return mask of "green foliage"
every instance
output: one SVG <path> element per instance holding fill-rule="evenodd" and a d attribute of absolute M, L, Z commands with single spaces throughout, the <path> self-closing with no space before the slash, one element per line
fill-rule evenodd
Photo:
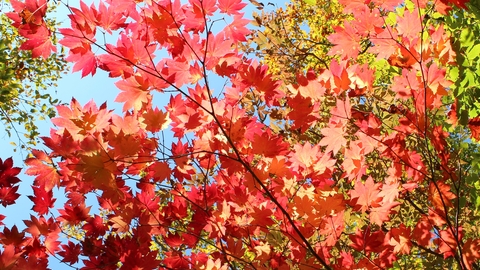
<path fill-rule="evenodd" d="M 60 78 L 61 74 L 67 67 L 61 54 L 53 54 L 47 59 L 43 59 L 39 58 L 33 59 L 30 51 L 25 51 L 19 49 L 23 39 L 19 35 L 16 28 L 12 27 L 10 21 L 4 14 L 0 14 L 0 120 L 5 127 L 5 131 L 9 137 L 15 134 L 22 148 L 29 144 L 35 145 L 39 134 L 36 121 L 52 117 L 56 114 L 53 106 L 60 102 L 53 98 L 48 92 L 53 91 L 57 85 L 56 82 Z M 52 26 L 56 23 L 52 20 L 48 22 Z M 20 136 L 22 132 L 24 137 Z"/>
<path fill-rule="evenodd" d="M 456 61 L 458 65 L 450 67 L 449 75 L 455 83 L 452 87 L 457 102 L 457 111 L 460 124 L 466 125 L 469 119 L 476 117 L 480 115 L 480 103 L 478 99 L 480 96 L 480 41 L 478 38 L 480 35 L 480 11 L 479 7 L 480 1 L 474 0 L 467 4 L 469 11 L 453 9 L 451 16 L 445 17 L 445 24 L 448 30 L 452 32 L 452 37 L 459 37 L 454 39 L 453 44 L 457 57 Z"/>

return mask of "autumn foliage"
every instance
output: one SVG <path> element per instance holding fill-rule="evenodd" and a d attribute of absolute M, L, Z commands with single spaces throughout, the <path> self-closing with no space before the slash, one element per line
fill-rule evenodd
<path fill-rule="evenodd" d="M 447 267 L 458 269 L 479 269 L 480 241 L 477 190 L 480 186 L 474 176 L 477 169 L 459 145 L 468 144 L 471 156 L 480 137 L 478 115 L 473 115 L 466 125 L 456 121 L 454 83 L 449 76 L 450 67 L 455 66 L 459 53 L 452 48 L 453 37 L 442 22 L 453 10 L 466 10 L 467 3 L 460 1 L 362 1 L 338 0 L 343 19 L 326 38 L 329 43 L 327 65 L 321 68 L 297 71 L 296 75 L 283 74 L 284 82 L 261 61 L 244 52 L 246 46 L 252 46 L 250 22 L 244 15 L 246 4 L 240 0 L 102 1 L 97 5 L 69 6 L 71 27 L 55 30 L 47 28 L 43 19 L 48 13 L 46 0 L 11 1 L 14 11 L 7 14 L 25 38 L 23 49 L 32 50 L 32 57 L 48 57 L 55 49 L 50 40 L 51 32 L 58 31 L 63 38 L 58 42 L 68 49 L 67 59 L 82 76 L 96 76 L 99 69 L 118 79 L 115 84 L 119 91 L 116 101 L 124 104 L 122 113 L 112 111 L 104 104 L 71 102 L 57 107 L 58 117 L 51 119 L 56 128 L 43 138 L 44 150 L 33 150 L 26 162 L 26 174 L 34 176 L 31 219 L 24 221 L 26 229 L 4 227 L 0 239 L 3 246 L 0 262 L 1 269 L 46 269 L 50 255 L 66 264 L 85 269 L 432 269 Z M 0 198 L 3 206 L 14 203 L 18 171 L 8 159 L 0 165 Z M 57 191 L 61 187 L 68 199 L 61 209 L 54 209 Z M 103 34 L 117 37 L 116 43 L 104 43 Z M 157 105 L 160 98 L 170 100 L 164 108 Z M 472 138 L 459 138 L 459 129 Z M 97 201 L 86 200 L 93 195 Z"/>

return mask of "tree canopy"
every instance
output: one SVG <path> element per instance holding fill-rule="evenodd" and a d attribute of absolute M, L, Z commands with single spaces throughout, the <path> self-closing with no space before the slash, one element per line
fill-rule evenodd
<path fill-rule="evenodd" d="M 34 41 L 26 44 L 24 36 L 29 34 L 13 26 L 3 11 L 0 15 L 0 97 L 0 120 L 4 127 L 5 132 L 10 136 L 15 135 L 20 147 L 35 145 L 38 141 L 39 132 L 37 126 L 37 121 L 56 116 L 54 106 L 59 104 L 59 100 L 53 99 L 49 92 L 54 90 L 57 81 L 67 66 L 60 54 L 44 54 L 44 58 L 32 57 L 37 56 L 27 49 L 32 49 Z M 50 31 L 56 24 L 54 20 L 45 18 L 46 30 Z M 8 10 L 10 6 L 2 1 L 2 11 Z M 46 39 L 55 41 L 55 36 Z M 28 19 L 24 13 L 24 21 Z M 37 12 L 47 12 L 42 9 Z"/>
<path fill-rule="evenodd" d="M 24 221 L 25 229 L 4 226 L 0 238 L 3 248 L 0 258 L 0 269 L 46 269 L 49 255 L 75 268 L 96 269 L 480 269 L 480 189 L 478 79 L 479 52 L 477 2 L 380 0 L 294 1 L 271 14 L 253 15 L 254 31 L 243 14 L 247 4 L 239 0 L 156 1 L 103 1 L 91 5 L 69 6 L 71 27 L 58 29 L 61 43 L 68 51 L 67 59 L 82 76 L 99 76 L 98 69 L 118 80 L 116 101 L 123 104 L 122 112 L 111 111 L 106 104 L 72 102 L 55 107 L 59 115 L 51 120 L 55 127 L 42 138 L 42 149 L 31 150 L 25 173 L 34 176 L 31 219 Z M 15 10 L 7 14 L 25 40 L 20 48 L 30 50 L 35 59 L 46 58 L 52 53 L 52 34 L 44 20 L 46 0 L 11 1 Z M 0 201 L 5 207 L 18 199 L 19 169 L 8 159 L 0 163 Z M 57 189 L 61 187 L 67 200 L 60 209 L 55 207 Z M 169 99 L 166 106 L 158 107 L 161 96 Z M 110 44 L 105 36 L 112 36 L 116 41 Z M 95 196 L 96 204 L 86 199 Z"/>

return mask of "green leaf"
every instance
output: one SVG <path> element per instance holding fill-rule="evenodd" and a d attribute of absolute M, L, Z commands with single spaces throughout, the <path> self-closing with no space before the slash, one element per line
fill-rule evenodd
<path fill-rule="evenodd" d="M 467 57 L 470 59 L 474 59 L 480 56 L 480 44 L 475 44 L 474 46 L 470 47 L 468 51 L 467 52 Z"/>
<path fill-rule="evenodd" d="M 305 3 L 311 5 L 315 5 L 316 4 L 316 0 L 304 0 Z"/>

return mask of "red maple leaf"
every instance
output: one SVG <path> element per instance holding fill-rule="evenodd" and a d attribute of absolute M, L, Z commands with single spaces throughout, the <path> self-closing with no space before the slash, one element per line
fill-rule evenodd
<path fill-rule="evenodd" d="M 394 252 L 397 253 L 404 254 L 408 254 L 410 253 L 410 249 L 412 246 L 412 244 L 410 240 L 411 238 L 411 229 L 404 226 L 406 225 L 402 224 L 399 224 L 401 225 L 397 228 L 392 228 L 387 235 L 387 237 L 391 237 L 389 241 L 390 245 L 394 246 Z"/>
<path fill-rule="evenodd" d="M 480 259 L 480 239 L 468 239 L 463 246 L 462 250 L 463 258 L 463 259 L 466 264 L 468 270 L 472 270 L 473 263 Z"/>
<path fill-rule="evenodd" d="M 341 148 L 346 145 L 347 141 L 344 137 L 344 125 L 341 123 L 335 125 L 331 124 L 327 127 L 322 129 L 321 132 L 324 137 L 320 140 L 319 145 L 324 146 L 326 146 L 325 153 L 332 151 L 333 155 L 336 155 Z"/>
<path fill-rule="evenodd" d="M 21 195 L 17 193 L 19 186 L 15 186 L 11 187 L 1 187 L 0 190 L 0 202 L 5 208 L 5 206 L 15 204 L 15 202 L 20 196 Z"/>
<path fill-rule="evenodd" d="M 50 56 L 51 52 L 56 52 L 56 47 L 52 43 L 50 36 L 50 31 L 45 27 L 40 27 L 34 35 L 30 35 L 26 36 L 27 40 L 21 45 L 20 50 L 32 50 L 32 58 L 42 57 L 46 59 Z"/>
<path fill-rule="evenodd" d="M 81 246 L 72 242 L 69 241 L 68 244 L 63 244 L 62 247 L 62 251 L 58 252 L 58 256 L 59 255 L 63 257 L 62 262 L 66 262 L 72 264 L 77 263 L 80 255 L 82 252 Z"/>
<path fill-rule="evenodd" d="M 79 224 L 79 223 L 88 219 L 89 217 L 89 213 L 91 206 L 86 208 L 84 203 L 79 205 L 65 205 L 64 209 L 59 209 L 58 211 L 61 215 L 57 218 L 60 220 L 73 225 Z"/>
<path fill-rule="evenodd" d="M 9 158 L 4 161 L 0 160 L 0 203 L 4 206 L 10 205 L 15 203 L 16 199 L 21 195 L 17 193 L 19 187 L 16 184 L 21 181 L 17 176 L 21 170 L 21 169 L 17 167 L 13 167 L 13 158 Z"/>
<path fill-rule="evenodd" d="M 49 208 L 54 208 L 54 204 L 56 200 L 53 196 L 53 190 L 47 191 L 43 188 L 32 186 L 34 192 L 34 196 L 28 196 L 28 197 L 34 204 L 32 210 L 36 212 L 40 215 L 48 214 Z"/>
<path fill-rule="evenodd" d="M 389 215 L 392 213 L 392 208 L 393 208 L 401 204 L 398 202 L 381 202 L 383 203 L 379 206 L 375 206 L 370 208 L 369 211 L 369 217 L 371 222 L 376 224 L 380 227 L 385 221 L 389 221 L 390 219 Z"/>
<path fill-rule="evenodd" d="M 89 51 L 84 52 L 86 53 L 80 54 L 70 54 L 66 59 L 67 61 L 75 63 L 73 67 L 72 72 L 82 71 L 82 75 L 81 73 L 82 78 L 88 75 L 88 74 L 95 75 L 97 66 L 97 60 L 93 52 Z"/>
<path fill-rule="evenodd" d="M 468 123 L 468 126 L 471 132 L 471 138 L 476 139 L 474 140 L 480 141 L 480 116 L 477 116 L 477 117 L 470 119 Z"/>
<path fill-rule="evenodd" d="M 334 33 L 328 36 L 328 40 L 334 45 L 330 50 L 328 54 L 331 55 L 340 55 L 344 59 L 355 58 L 361 50 L 360 40 L 361 41 L 360 37 L 353 25 L 350 21 L 345 21 L 344 27 L 338 26 L 334 26 Z"/>
<path fill-rule="evenodd" d="M 6 227 L 4 228 L 3 233 L 0 233 L 0 238 L 2 245 L 6 246 L 10 245 L 17 246 L 22 246 L 24 241 L 25 241 L 25 232 L 19 232 L 17 226 L 15 225 L 10 229 Z"/>
<path fill-rule="evenodd" d="M 436 183 L 430 182 L 429 189 L 429 200 L 433 205 L 435 208 L 441 211 L 445 211 L 444 207 L 453 207 L 452 200 L 456 198 L 455 194 L 451 192 L 451 188 L 450 185 L 443 183 L 445 182 L 439 181 L 434 182 Z"/>
<path fill-rule="evenodd" d="M 372 233 L 370 226 L 366 226 L 365 230 L 357 230 L 355 234 L 349 237 L 352 242 L 350 246 L 356 250 L 362 252 L 366 252 L 367 256 L 371 252 L 378 252 L 382 250 L 385 237 L 385 234 L 381 231 L 376 231 Z"/>
<path fill-rule="evenodd" d="M 139 75 L 136 75 L 124 80 L 116 82 L 115 84 L 122 92 L 116 97 L 115 101 L 124 103 L 123 107 L 123 111 L 126 111 L 132 108 L 137 111 L 141 109 L 142 105 L 148 103 L 151 98 L 149 92 L 150 85 L 148 81 L 144 78 Z"/>
<path fill-rule="evenodd" d="M 442 255 L 443 253 L 444 259 L 445 259 L 454 255 L 458 246 L 457 244 L 462 242 L 463 233 L 462 232 L 462 227 L 459 227 L 457 231 L 452 233 L 452 229 L 448 228 L 446 230 L 442 230 L 437 233 L 439 237 L 434 240 L 434 241 L 438 246 L 438 250 Z"/>
<path fill-rule="evenodd" d="M 364 212 L 370 208 L 368 207 L 377 207 L 381 205 L 379 203 L 383 200 L 379 196 L 381 184 L 374 182 L 372 177 L 368 177 L 364 184 L 360 181 L 356 182 L 353 190 L 350 191 L 351 198 L 352 202 L 359 206 L 362 211 Z"/>
<path fill-rule="evenodd" d="M 42 188 L 46 191 L 50 191 L 54 186 L 58 186 L 60 179 L 60 175 L 57 170 L 53 165 L 53 162 L 49 156 L 45 152 L 38 150 L 31 150 L 34 157 L 26 159 L 25 164 L 29 166 L 25 172 L 28 175 L 32 175 L 36 176 L 35 178 L 34 185 L 40 186 Z"/>
<path fill-rule="evenodd" d="M 239 11 L 244 8 L 247 4 L 242 2 L 242 0 L 219 0 L 218 3 L 218 8 L 220 9 L 221 13 L 225 13 L 229 15 L 234 15 L 239 14 Z"/>
<path fill-rule="evenodd" d="M 14 269 L 15 264 L 22 254 L 21 252 L 16 253 L 15 251 L 16 249 L 15 245 L 4 245 L 3 253 L 0 249 L 0 269 L 11 270 L 9 269 Z"/>

